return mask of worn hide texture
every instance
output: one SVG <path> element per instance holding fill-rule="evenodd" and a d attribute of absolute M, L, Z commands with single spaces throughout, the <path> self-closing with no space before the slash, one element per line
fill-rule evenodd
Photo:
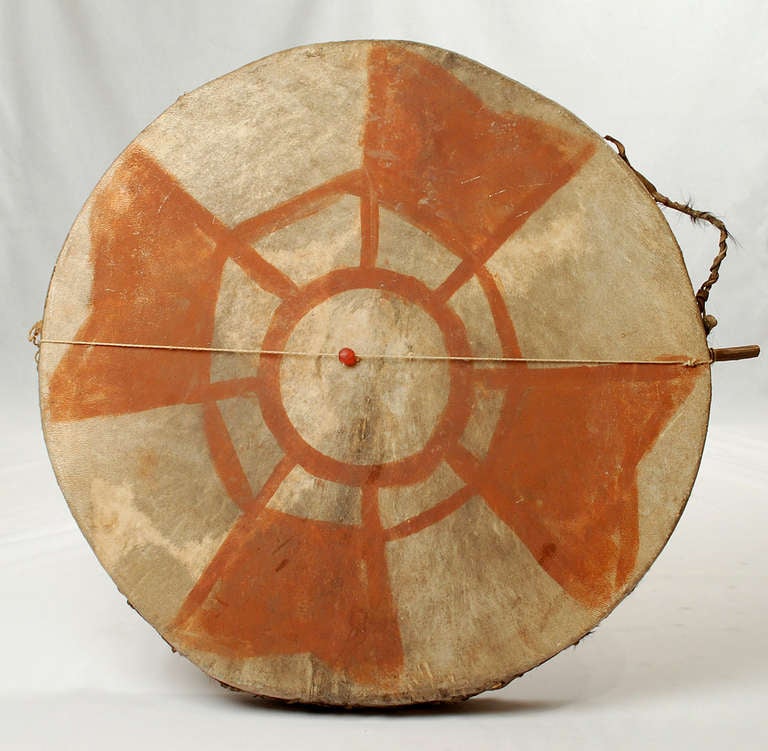
<path fill-rule="evenodd" d="M 119 156 L 94 191 L 71 230 L 51 280 L 42 339 L 189 347 L 203 351 L 42 343 L 39 369 L 46 443 L 63 493 L 97 556 L 127 598 L 167 641 L 217 680 L 242 690 L 289 700 L 344 705 L 392 705 L 462 697 L 503 684 L 572 644 L 605 617 L 639 580 L 665 544 L 691 491 L 705 439 L 710 393 L 709 365 L 686 367 L 680 362 L 708 358 L 707 344 L 681 254 L 663 216 L 635 177 L 601 138 L 563 108 L 497 73 L 447 51 L 411 43 L 358 41 L 294 49 L 254 63 L 181 97 Z M 620 361 L 612 364 L 474 361 L 461 357 Z M 361 362 L 346 368 L 333 355 L 343 347 L 353 348 Z M 279 351 L 293 354 L 210 352 L 211 348 Z M 453 359 L 396 359 L 409 354 Z"/>

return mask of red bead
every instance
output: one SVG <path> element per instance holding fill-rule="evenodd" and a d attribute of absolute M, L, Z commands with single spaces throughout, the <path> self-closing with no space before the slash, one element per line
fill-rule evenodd
<path fill-rule="evenodd" d="M 359 360 L 354 351 L 350 348 L 345 347 L 340 350 L 338 354 L 338 358 L 340 362 L 349 367 L 356 365 Z"/>

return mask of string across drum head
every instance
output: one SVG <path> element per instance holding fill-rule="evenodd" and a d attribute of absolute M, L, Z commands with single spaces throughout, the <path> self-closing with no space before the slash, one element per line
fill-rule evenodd
<path fill-rule="evenodd" d="M 498 687 L 580 639 L 632 589 L 665 544 L 690 494 L 706 431 L 710 389 L 707 343 L 681 254 L 660 212 L 632 172 L 598 136 L 563 108 L 494 71 L 444 50 L 406 42 L 357 41 L 298 48 L 258 61 L 181 97 L 117 158 L 79 214 L 56 265 L 45 308 L 39 365 L 43 425 L 52 464 L 73 513 L 101 562 L 133 606 L 171 645 L 219 681 L 247 692 L 290 700 L 341 705 L 387 705 L 460 698 Z"/>

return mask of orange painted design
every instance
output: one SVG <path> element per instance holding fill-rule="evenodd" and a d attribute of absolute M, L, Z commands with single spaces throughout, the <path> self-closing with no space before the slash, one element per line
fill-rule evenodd
<path fill-rule="evenodd" d="M 356 681 L 384 685 L 402 666 L 402 648 L 381 544 L 375 544 L 362 528 L 302 519 L 266 508 L 260 515 L 243 517 L 240 523 L 247 526 L 247 532 L 236 536 L 243 541 L 232 553 L 232 538 L 224 542 L 218 556 L 228 562 L 200 605 L 184 604 L 174 623 L 175 636 L 182 639 L 184 645 L 239 659 L 265 655 L 311 653 L 335 670 L 345 671 Z"/>
<path fill-rule="evenodd" d="M 213 462 L 219 476 L 231 499 L 242 509 L 246 509 L 251 506 L 253 494 L 221 413 L 215 401 L 203 404 L 204 427 Z"/>
<path fill-rule="evenodd" d="M 343 195 L 362 196 L 370 192 L 367 179 L 361 170 L 355 170 L 336 177 L 296 197 L 290 199 L 256 216 L 242 222 L 233 229 L 233 234 L 238 238 L 250 243 L 311 215 L 315 214 L 330 205 Z"/>
<path fill-rule="evenodd" d="M 386 540 L 395 540 L 404 538 L 421 531 L 439 522 L 463 506 L 477 491 L 470 485 L 466 485 L 448 497 L 424 511 L 386 530 L 385 534 Z"/>
<path fill-rule="evenodd" d="M 374 268 L 376 264 L 376 256 L 378 251 L 379 237 L 379 202 L 370 179 L 366 176 L 364 192 L 361 194 L 360 209 L 361 233 L 361 257 L 360 266 L 366 268 Z"/>
<path fill-rule="evenodd" d="M 89 219 L 94 273 L 90 316 L 74 337 L 78 340 L 210 346 L 218 285 L 225 256 L 217 249 L 214 227 L 216 220 L 195 201 L 141 149 L 133 147 L 120 158 L 108 180 L 96 190 Z M 116 415 L 185 402 L 193 392 L 209 382 L 210 358 L 207 354 L 150 350 L 76 346 L 67 350 L 50 382 L 50 416 L 52 420 L 75 420 L 101 415 Z"/>
<path fill-rule="evenodd" d="M 445 69 L 393 44 L 382 43 L 373 45 L 369 69 L 369 112 L 364 141 L 364 163 L 380 202 L 405 217 L 414 225 L 426 230 L 449 249 L 466 259 L 445 282 L 438 295 L 447 300 L 495 251 L 513 233 L 567 181 L 595 151 L 594 143 L 532 118 L 494 111 L 485 106 L 480 98 Z"/>
<path fill-rule="evenodd" d="M 282 357 L 262 357 L 259 372 L 261 385 L 259 393 L 262 416 L 283 450 L 292 455 L 314 476 L 336 482 L 358 486 L 374 483 L 380 487 L 391 485 L 410 485 L 425 479 L 430 475 L 455 437 L 461 434 L 469 418 L 472 406 L 466 398 L 469 389 L 471 373 L 461 361 L 449 362 L 451 385 L 447 404 L 427 442 L 420 451 L 400 460 L 378 465 L 350 464 L 330 457 L 309 444 L 292 424 L 283 404 L 280 389 L 280 369 Z M 450 355 L 458 357 L 470 355 L 470 346 L 462 320 L 450 307 L 436 300 L 429 289 L 419 280 L 384 269 L 362 267 L 337 269 L 314 280 L 303 287 L 300 294 L 286 300 L 276 310 L 262 343 L 265 350 L 283 351 L 295 326 L 309 311 L 332 296 L 351 289 L 373 289 L 400 296 L 424 309 L 440 328 L 445 348 Z"/>
<path fill-rule="evenodd" d="M 280 356 L 262 356 L 257 376 L 210 384 L 210 354 L 75 347 L 67 351 L 50 383 L 50 415 L 55 421 L 119 414 L 186 402 L 201 404 L 213 467 L 242 514 L 187 598 L 167 632 L 180 649 L 197 649 L 233 658 L 309 653 L 359 682 L 383 687 L 395 680 L 405 658 L 386 562 L 386 543 L 424 531 L 479 494 L 527 546 L 545 571 L 576 599 L 590 607 L 606 605 L 632 572 L 638 547 L 636 467 L 691 390 L 698 372 L 667 367 L 531 368 L 515 365 L 486 369 L 461 361 L 450 362 L 451 388 L 446 409 L 421 453 L 397 462 L 373 466 L 343 464 L 309 446 L 290 423 L 280 398 Z M 346 289 L 383 289 L 420 305 L 440 327 L 446 351 L 457 357 L 471 354 L 465 326 L 446 301 L 463 284 L 476 276 L 488 301 L 505 357 L 521 356 L 514 327 L 495 281 L 483 263 L 593 154 L 594 144 L 534 119 L 490 110 L 448 71 L 392 44 L 373 45 L 369 67 L 370 97 L 361 168 L 335 178 L 230 229 L 201 206 L 139 147 L 129 149 L 94 196 L 91 221 L 94 274 L 92 312 L 76 338 L 210 347 L 221 268 L 231 258 L 263 288 L 282 298 L 261 346 L 282 350 L 297 322 L 314 306 Z M 338 269 L 301 287 L 261 257 L 250 243 L 322 209 L 345 193 L 360 197 L 361 254 L 358 268 Z M 462 259 L 457 268 L 434 293 L 416 279 L 377 268 L 379 205 L 399 213 Z M 362 524 L 358 527 L 293 517 L 266 506 L 296 465 L 319 477 L 362 488 Z M 215 400 L 247 394 L 257 397 L 265 421 L 285 453 L 262 488 L 252 490 Z M 387 485 L 409 485 L 425 479 L 444 458 L 467 484 L 425 512 L 384 531 L 378 513 L 378 490 Z M 472 383 L 505 391 L 502 413 L 486 457 L 473 457 L 459 442 L 471 412 Z"/>
<path fill-rule="evenodd" d="M 505 384 L 506 398 L 488 454 L 480 459 L 460 450 L 448 459 L 454 470 L 482 495 L 490 507 L 520 538 L 546 572 L 572 596 L 590 608 L 605 605 L 626 582 L 634 567 L 638 546 L 638 510 L 637 465 L 690 393 L 699 375 L 695 369 L 620 365 L 612 366 L 515 370 L 496 369 L 497 385 Z"/>

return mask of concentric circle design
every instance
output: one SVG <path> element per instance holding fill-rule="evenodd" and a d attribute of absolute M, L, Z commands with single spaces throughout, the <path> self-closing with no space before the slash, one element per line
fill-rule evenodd
<path fill-rule="evenodd" d="M 283 449 L 317 477 L 353 485 L 374 482 L 379 485 L 414 483 L 430 475 L 451 442 L 457 442 L 470 415 L 466 399 L 470 371 L 461 361 L 418 366 L 420 372 L 404 371 L 404 362 L 390 369 L 397 380 L 387 381 L 384 364 L 372 358 L 344 383 L 337 363 L 329 363 L 336 373 L 325 371 L 325 382 L 343 389 L 341 395 L 316 390 L 319 378 L 301 379 L 303 361 L 264 356 L 259 368 L 261 406 L 265 421 Z M 279 307 L 265 336 L 263 349 L 275 351 L 327 351 L 326 341 L 336 336 L 337 327 L 344 331 L 354 312 L 347 307 L 367 301 L 366 316 L 374 327 L 378 317 L 396 317 L 414 306 L 421 314 L 411 315 L 409 337 L 420 346 L 429 346 L 427 353 L 466 356 L 470 350 L 466 332 L 459 316 L 444 304 L 437 303 L 429 289 L 415 278 L 379 269 L 341 269 L 313 281 Z M 411 350 L 413 345 L 398 336 L 398 327 L 384 333 L 373 329 L 357 333 L 384 349 L 394 345 L 396 353 Z M 327 320 L 309 326 L 313 338 L 296 339 L 297 326 L 314 312 Z M 411 392 L 404 398 L 390 398 L 383 404 L 388 389 Z M 333 411 L 330 420 L 318 422 L 316 412 L 324 407 Z M 327 450 L 318 449 L 319 438 L 333 432 Z M 294 420 L 290 416 L 284 402 L 288 383 Z M 313 442 L 306 440 L 296 422 L 317 439 Z M 399 306 L 388 314 L 379 312 L 380 307 L 394 304 Z M 386 406 L 393 415 L 388 420 L 381 410 Z M 366 378 L 366 369 L 375 368 L 375 376 Z M 314 368 L 330 367 L 317 359 Z M 349 408 L 358 413 L 350 422 Z M 361 297 L 350 297 L 362 291 L 370 293 Z M 414 389 L 423 388 L 421 400 Z"/>
<path fill-rule="evenodd" d="M 120 590 L 169 643 L 218 680 L 249 692 L 292 700 L 345 705 L 388 705 L 456 698 L 497 687 L 573 643 L 615 607 L 655 559 L 678 519 L 695 477 L 707 422 L 710 372 L 669 363 L 707 357 L 707 346 L 681 255 L 663 218 L 638 181 L 592 131 L 557 105 L 482 66 L 443 50 L 403 42 L 348 42 L 291 50 L 252 64 L 186 95 L 137 138 L 101 180 L 75 223 L 56 266 L 46 305 L 42 339 L 88 341 L 91 346 L 42 343 L 39 363 L 43 425 L 53 466 L 73 514 Z M 645 361 L 610 365 L 476 361 L 467 357 Z M 345 347 L 361 357 L 351 368 L 335 355 Z M 103 347 L 98 342 L 119 342 L 146 347 Z M 412 353 L 456 359 L 407 359 Z"/>

